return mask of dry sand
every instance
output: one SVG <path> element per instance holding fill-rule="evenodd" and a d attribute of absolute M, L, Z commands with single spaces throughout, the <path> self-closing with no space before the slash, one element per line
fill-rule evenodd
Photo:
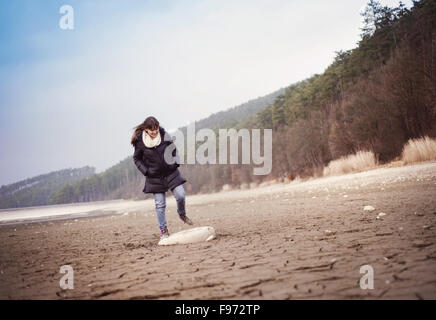
<path fill-rule="evenodd" d="M 218 238 L 209 242 L 165 247 L 157 246 L 159 235 L 152 200 L 125 203 L 129 210 L 115 209 L 116 215 L 30 223 L 0 226 L 0 299 L 366 299 L 436 299 L 436 162 L 395 168 L 383 168 L 355 174 L 274 185 L 262 188 L 187 197 L 188 214 L 194 221 L 196 226 L 214 226 Z M 177 218 L 174 198 L 168 198 L 167 217 L 170 233 L 188 228 Z M 59 272 L 61 265 L 71 265 L 74 270 L 74 290 L 62 290 L 58 283 L 63 275 Z M 372 265 L 374 272 L 374 289 L 362 290 L 358 284 L 362 275 L 359 271 L 362 265 Z M 362 210 L 368 204 L 377 210 L 370 212 Z M 386 214 L 376 219 L 380 211 Z"/>

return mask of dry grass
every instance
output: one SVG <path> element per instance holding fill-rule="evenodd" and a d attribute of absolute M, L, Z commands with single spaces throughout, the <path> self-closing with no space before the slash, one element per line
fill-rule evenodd
<path fill-rule="evenodd" d="M 432 139 L 427 136 L 416 139 L 411 139 L 407 142 L 403 148 L 402 157 L 404 164 L 416 163 L 426 161 L 436 160 L 436 139 Z"/>
<path fill-rule="evenodd" d="M 373 168 L 377 166 L 377 160 L 373 152 L 369 151 L 360 151 L 355 154 L 346 156 L 336 160 L 330 162 L 327 167 L 324 168 L 323 173 L 324 176 L 339 175 L 354 172 L 358 172 L 364 170 Z"/>

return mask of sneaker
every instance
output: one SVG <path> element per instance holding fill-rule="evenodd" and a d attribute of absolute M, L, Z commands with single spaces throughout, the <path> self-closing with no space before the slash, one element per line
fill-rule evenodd
<path fill-rule="evenodd" d="M 168 228 L 166 227 L 162 228 L 160 228 L 160 237 L 161 239 L 168 238 L 169 236 Z"/>
<path fill-rule="evenodd" d="M 180 219 L 185 223 L 189 225 L 193 225 L 193 223 L 191 219 L 186 216 L 186 214 L 184 215 L 179 215 Z"/>

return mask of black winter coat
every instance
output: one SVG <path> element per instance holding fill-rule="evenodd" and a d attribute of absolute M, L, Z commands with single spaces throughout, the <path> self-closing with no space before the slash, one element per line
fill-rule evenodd
<path fill-rule="evenodd" d="M 135 149 L 133 157 L 134 162 L 137 167 L 146 178 L 143 193 L 163 193 L 176 187 L 188 181 L 182 177 L 178 169 L 179 165 L 177 162 L 173 164 L 168 164 L 164 158 L 164 153 L 166 148 L 173 144 L 172 140 L 164 138 L 166 134 L 164 129 L 160 127 L 161 142 L 158 146 L 150 148 L 146 147 L 142 138 L 142 131 L 136 136 L 135 143 Z M 176 150 L 174 145 L 174 146 L 173 157 L 176 156 Z"/>

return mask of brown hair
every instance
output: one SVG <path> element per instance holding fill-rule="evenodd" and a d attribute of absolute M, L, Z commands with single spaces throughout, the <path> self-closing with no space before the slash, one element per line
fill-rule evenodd
<path fill-rule="evenodd" d="M 135 143 L 135 139 L 138 133 L 141 132 L 146 129 L 153 130 L 159 128 L 159 122 L 155 117 L 151 116 L 148 116 L 142 123 L 132 129 L 134 129 L 134 132 L 131 139 L 131 143 L 134 147 Z"/>

